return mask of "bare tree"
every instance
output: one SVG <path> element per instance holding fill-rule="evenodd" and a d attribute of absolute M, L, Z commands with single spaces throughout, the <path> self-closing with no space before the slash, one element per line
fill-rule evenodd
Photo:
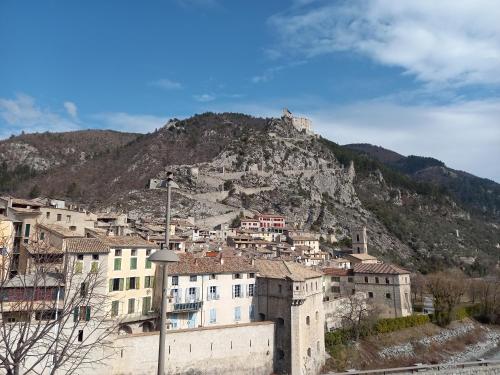
<path fill-rule="evenodd" d="M 336 314 L 336 318 L 340 320 L 342 327 L 351 331 L 353 339 L 357 341 L 359 338 L 363 329 L 370 327 L 375 321 L 378 316 L 376 308 L 367 298 L 365 293 L 359 292 L 348 296 L 343 297 Z"/>
<path fill-rule="evenodd" d="M 434 303 L 435 315 L 436 320 L 439 325 L 444 326 L 449 324 L 453 318 L 453 314 L 455 309 L 459 304 L 466 291 L 466 282 L 463 274 L 458 271 L 449 271 L 445 272 L 439 272 L 428 276 L 427 283 L 428 290 L 432 294 Z"/>
<path fill-rule="evenodd" d="M 419 273 L 415 273 L 410 275 L 411 284 L 412 298 L 412 302 L 418 302 L 416 301 L 422 302 L 423 300 L 423 295 L 425 291 L 426 283 L 426 277 Z"/>
<path fill-rule="evenodd" d="M 40 240 L 32 240 L 24 249 L 31 259 L 30 266 L 26 273 L 13 276 L 5 276 L 0 279 L 0 366 L 7 374 L 16 375 L 22 373 L 45 374 L 54 374 L 59 371 L 66 374 L 83 373 L 85 369 L 102 361 L 113 354 L 111 337 L 117 324 L 109 317 L 109 304 L 107 300 L 105 275 L 101 267 L 94 267 L 88 272 L 84 271 L 74 255 L 67 254 L 45 242 Z M 3 256 L 4 275 L 11 275 L 13 261 L 10 253 Z"/>

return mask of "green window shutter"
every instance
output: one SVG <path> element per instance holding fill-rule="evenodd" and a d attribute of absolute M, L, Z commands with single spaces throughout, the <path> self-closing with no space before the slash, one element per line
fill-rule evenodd
<path fill-rule="evenodd" d="M 115 258 L 114 261 L 114 270 L 117 271 L 121 270 L 121 258 Z"/>
<path fill-rule="evenodd" d="M 97 273 L 98 271 L 98 262 L 94 261 L 93 263 L 92 261 L 91 268 L 91 272 L 93 273 Z"/>
<path fill-rule="evenodd" d="M 126 278 L 126 290 L 129 290 L 130 288 L 130 278 Z"/>
<path fill-rule="evenodd" d="M 86 306 L 86 315 L 85 319 L 86 321 L 90 321 L 91 312 L 91 308 L 90 306 Z"/>
<path fill-rule="evenodd" d="M 131 257 L 130 265 L 130 269 L 132 270 L 136 270 L 137 268 L 137 258 L 133 257 L 132 259 Z"/>
<path fill-rule="evenodd" d="M 78 274 L 83 272 L 83 262 L 79 261 L 77 261 L 75 265 L 75 273 L 79 273 Z"/>
<path fill-rule="evenodd" d="M 113 279 L 110 279 L 109 282 L 109 292 L 112 292 L 113 290 Z"/>
<path fill-rule="evenodd" d="M 30 224 L 26 224 L 25 227 L 25 237 L 29 237 L 30 233 Z"/>
<path fill-rule="evenodd" d="M 140 277 L 136 277 L 135 280 L 136 278 L 136 289 L 140 289 Z"/>
<path fill-rule="evenodd" d="M 147 269 L 151 269 L 152 265 L 152 262 L 147 259 L 145 261 L 145 268 Z"/>
<path fill-rule="evenodd" d="M 112 301 L 111 312 L 112 317 L 114 317 L 118 315 L 119 306 L 119 302 L 117 301 Z"/>
<path fill-rule="evenodd" d="M 73 310 L 73 314 L 74 322 L 77 322 L 78 320 L 79 308 L 77 307 L 76 306 Z"/>
<path fill-rule="evenodd" d="M 124 290 L 124 280 L 122 277 L 119 282 L 119 290 L 122 291 Z"/>

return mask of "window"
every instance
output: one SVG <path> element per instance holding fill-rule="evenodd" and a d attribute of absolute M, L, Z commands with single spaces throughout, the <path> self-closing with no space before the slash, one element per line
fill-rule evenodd
<path fill-rule="evenodd" d="M 282 286 L 280 283 L 278 286 L 278 291 L 281 295 L 282 291 Z"/>
<path fill-rule="evenodd" d="M 145 268 L 147 269 L 151 269 L 152 265 L 152 262 L 148 259 L 146 257 L 145 262 Z"/>
<path fill-rule="evenodd" d="M 331 277 L 331 281 L 334 282 L 340 282 L 340 277 Z"/>
<path fill-rule="evenodd" d="M 369 298 L 373 298 L 374 296 L 373 292 L 368 292 L 368 296 Z"/>
<path fill-rule="evenodd" d="M 316 311 L 315 313 L 315 317 L 316 321 L 319 320 L 319 311 Z"/>
<path fill-rule="evenodd" d="M 353 282 L 353 277 L 348 277 L 348 282 L 351 283 Z"/>
<path fill-rule="evenodd" d="M 255 288 L 255 284 L 249 284 L 248 287 L 248 295 L 249 297 L 253 297 L 254 296 Z"/>
<path fill-rule="evenodd" d="M 50 217 L 50 212 L 46 212 L 46 218 L 49 219 Z"/>
<path fill-rule="evenodd" d="M 95 260 L 99 260 L 99 254 L 92 254 L 92 259 Z"/>
<path fill-rule="evenodd" d="M 40 239 L 43 240 L 45 239 L 45 232 L 41 232 L 40 235 Z"/>
<path fill-rule="evenodd" d="M 234 320 L 237 322 L 241 320 L 241 306 L 240 308 L 239 306 L 234 308 Z"/>
<path fill-rule="evenodd" d="M 62 221 L 62 214 L 57 214 L 57 221 Z"/>
<path fill-rule="evenodd" d="M 390 284 L 390 282 L 389 278 L 385 278 L 386 284 Z"/>
<path fill-rule="evenodd" d="M 191 303 L 196 301 L 197 299 L 197 288 L 193 287 L 190 287 L 188 290 L 188 301 L 185 301 Z"/>
<path fill-rule="evenodd" d="M 83 340 L 83 330 L 79 330 L 78 333 L 78 342 L 82 342 Z"/>
<path fill-rule="evenodd" d="M 209 279 L 212 280 L 216 280 L 217 279 L 217 275 L 215 274 L 210 274 Z"/>
<path fill-rule="evenodd" d="M 306 324 L 309 325 L 310 325 L 310 317 L 308 316 L 306 316 Z"/>
<path fill-rule="evenodd" d="M 151 249 L 146 249 L 146 256 L 150 256 L 151 254 Z"/>
<path fill-rule="evenodd" d="M 83 260 L 84 259 L 84 255 L 82 254 L 78 254 L 77 257 L 78 260 Z"/>
<path fill-rule="evenodd" d="M 307 352 L 308 357 L 311 357 L 312 352 L 311 354 L 311 348 L 309 348 L 308 347 Z"/>
<path fill-rule="evenodd" d="M 357 242 L 359 242 L 360 241 L 359 234 L 356 235 Z"/>
<path fill-rule="evenodd" d="M 123 279 L 121 278 L 114 278 L 110 280 L 109 290 L 110 292 L 115 291 L 123 291 Z"/>
<path fill-rule="evenodd" d="M 111 311 L 111 315 L 112 317 L 116 317 L 118 315 L 119 309 L 119 301 L 112 301 Z"/>
<path fill-rule="evenodd" d="M 233 274 L 233 279 L 241 279 L 242 277 L 240 273 L 235 273 L 237 274 Z"/>
<path fill-rule="evenodd" d="M 210 300 L 215 300 L 219 299 L 219 297 L 217 291 L 217 287 L 215 286 L 210 286 L 208 289 L 208 294 L 207 299 Z"/>
<path fill-rule="evenodd" d="M 391 293 L 386 293 L 386 297 L 387 299 L 391 299 Z"/>
<path fill-rule="evenodd" d="M 142 302 L 142 311 L 143 315 L 147 315 L 151 310 L 151 296 L 147 296 L 149 297 L 143 297 Z"/>
<path fill-rule="evenodd" d="M 130 259 L 130 269 L 132 270 L 136 270 L 137 268 L 137 259 L 138 258 L 134 257 Z"/>
<path fill-rule="evenodd" d="M 340 293 L 340 287 L 338 286 L 332 286 L 331 288 L 331 292 L 334 293 Z"/>
<path fill-rule="evenodd" d="M 133 298 L 128 300 L 128 314 L 133 314 L 135 311 L 135 298 L 134 300 Z"/>
<path fill-rule="evenodd" d="M 75 273 L 78 274 L 82 273 L 83 271 L 83 262 L 81 261 L 77 261 L 75 264 Z"/>
<path fill-rule="evenodd" d="M 216 309 L 211 307 L 209 315 L 210 313 L 209 323 L 212 324 L 216 323 Z"/>
<path fill-rule="evenodd" d="M 178 285 L 178 276 L 172 276 L 172 285 Z"/>
<path fill-rule="evenodd" d="M 152 276 L 145 276 L 145 282 L 144 287 L 147 288 L 152 288 L 154 285 L 154 277 Z"/>
<path fill-rule="evenodd" d="M 369 280 L 368 277 L 365 276 L 364 279 L 365 283 L 368 283 Z"/>
<path fill-rule="evenodd" d="M 140 285 L 139 278 L 140 277 L 131 277 L 126 279 L 127 283 L 126 288 L 126 290 L 129 290 L 140 289 L 139 283 Z"/>
<path fill-rule="evenodd" d="M 99 266 L 99 262 L 95 261 L 94 260 L 91 264 L 91 268 L 90 272 L 93 273 L 98 273 Z"/>
<path fill-rule="evenodd" d="M 121 270 L 121 258 L 115 258 L 114 261 L 114 270 L 117 271 Z"/>
<path fill-rule="evenodd" d="M 137 249 L 132 249 L 131 252 L 131 256 L 137 256 Z"/>
<path fill-rule="evenodd" d="M 122 250 L 120 249 L 115 249 L 114 254 L 117 258 L 118 257 L 122 255 Z"/>
<path fill-rule="evenodd" d="M 316 345 L 318 353 L 320 350 L 320 341 L 317 341 Z"/>
<path fill-rule="evenodd" d="M 253 304 L 249 306 L 249 319 L 253 321 L 254 319 L 255 321 L 255 309 Z"/>
<path fill-rule="evenodd" d="M 80 297 L 85 298 L 87 296 L 88 292 L 88 283 L 86 282 L 82 282 L 80 286 Z"/>
<path fill-rule="evenodd" d="M 242 297 L 241 289 L 241 285 L 233 285 L 233 298 L 238 298 Z"/>
<path fill-rule="evenodd" d="M 91 307 L 89 306 L 82 306 L 78 307 L 75 307 L 73 311 L 74 319 L 75 322 L 80 321 L 90 321 L 91 311 Z"/>
<path fill-rule="evenodd" d="M 375 281 L 378 285 L 379 281 L 379 278 L 377 277 L 375 277 Z"/>
<path fill-rule="evenodd" d="M 72 231 L 76 231 L 77 227 L 75 226 L 71 226 L 68 228 Z"/>
<path fill-rule="evenodd" d="M 196 282 L 197 280 L 197 275 L 190 275 L 190 282 Z"/>
<path fill-rule="evenodd" d="M 248 276 L 248 278 L 255 278 L 255 273 L 249 273 Z"/>

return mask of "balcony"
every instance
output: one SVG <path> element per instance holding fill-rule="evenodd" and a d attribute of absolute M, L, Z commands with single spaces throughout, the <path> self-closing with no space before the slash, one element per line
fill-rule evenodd
<path fill-rule="evenodd" d="M 171 307 L 166 311 L 176 312 L 174 313 L 183 312 L 188 312 L 200 310 L 203 304 L 204 303 L 201 301 L 196 302 L 176 303 L 172 304 L 174 305 L 170 305 Z"/>

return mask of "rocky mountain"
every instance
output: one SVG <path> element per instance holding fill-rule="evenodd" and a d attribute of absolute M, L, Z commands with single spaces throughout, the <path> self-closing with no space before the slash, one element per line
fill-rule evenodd
<path fill-rule="evenodd" d="M 415 181 L 420 182 L 426 182 L 437 186 L 451 196 L 459 203 L 478 214 L 500 219 L 500 184 L 490 180 L 478 177 L 463 171 L 455 170 L 446 166 L 442 161 L 429 157 L 424 157 L 411 155 L 406 157 L 395 152 L 381 147 L 368 144 L 350 144 L 345 146 L 346 147 L 383 163 L 387 166 L 408 176 Z"/>
<path fill-rule="evenodd" d="M 106 130 L 85 130 L 80 131 L 61 133 L 52 133 L 48 132 L 13 136 L 6 140 L 0 141 L 0 190 L 12 190 L 19 183 L 38 174 L 53 170 L 59 167 L 67 165 L 75 166 L 83 164 L 97 156 L 108 154 L 132 141 L 137 138 L 138 134 L 124 133 Z"/>
<path fill-rule="evenodd" d="M 241 212 L 250 215 L 256 212 L 272 211 L 286 215 L 294 226 L 324 233 L 334 233 L 342 244 L 347 244 L 352 226 L 365 225 L 369 228 L 370 252 L 388 260 L 396 261 L 411 268 L 426 271 L 451 265 L 459 265 L 473 272 L 482 272 L 487 266 L 496 264 L 499 239 L 499 222 L 494 217 L 481 215 L 456 198 L 440 185 L 419 180 L 388 164 L 402 159 L 388 153 L 383 162 L 373 156 L 353 150 L 317 136 L 298 131 L 288 119 L 266 119 L 231 113 L 206 113 L 184 120 L 173 120 L 155 132 L 144 135 L 124 135 L 128 140 L 107 151 L 97 152 L 84 161 L 63 157 L 60 164 L 53 163 L 33 175 L 21 176 L 19 184 L 6 190 L 17 195 L 27 196 L 35 190 L 43 195 L 59 196 L 85 203 L 95 209 L 112 209 L 125 212 L 132 216 L 163 216 L 165 191 L 146 188 L 150 178 L 164 177 L 166 171 L 173 170 L 181 189 L 175 191 L 173 208 L 176 216 L 194 216 L 200 226 L 212 226 L 234 220 Z M 16 161 L 16 168 L 22 168 L 29 155 L 43 155 L 41 147 Z M 75 152 L 87 152 L 84 145 L 75 146 Z M 0 152 L 0 162 L 7 159 Z M 72 133 L 64 133 L 64 137 L 71 137 Z M 78 143 L 78 137 L 73 137 L 73 142 Z"/>

